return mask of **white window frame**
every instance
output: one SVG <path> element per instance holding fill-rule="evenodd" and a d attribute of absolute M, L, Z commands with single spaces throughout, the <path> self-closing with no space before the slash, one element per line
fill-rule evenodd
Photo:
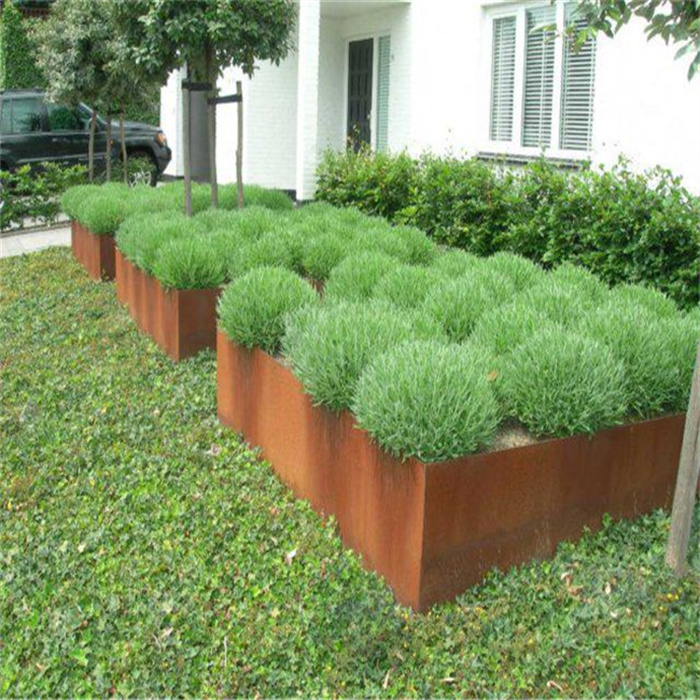
<path fill-rule="evenodd" d="M 391 31 L 388 29 L 384 31 L 376 31 L 369 33 L 364 33 L 345 37 L 344 73 L 343 104 L 344 108 L 343 129 L 343 141 L 346 142 L 348 129 L 348 89 L 349 67 L 349 46 L 352 42 L 373 39 L 372 66 L 372 108 L 370 116 L 370 126 L 371 134 L 370 145 L 372 152 L 377 150 L 377 111 L 376 107 L 378 94 L 378 67 L 379 53 L 378 49 L 379 39 L 386 36 L 391 37 Z M 391 59 L 389 65 L 390 74 L 393 61 Z M 389 115 L 389 126 L 391 123 L 391 109 Z M 393 59 L 393 46 L 391 55 Z"/>
<path fill-rule="evenodd" d="M 555 0 L 557 31 L 554 68 L 552 107 L 551 146 L 544 148 L 522 146 L 522 133 L 524 110 L 524 88 L 526 21 L 526 10 L 546 5 L 552 0 L 520 0 L 516 2 L 482 2 L 484 17 L 482 36 L 486 38 L 483 46 L 482 63 L 486 68 L 482 73 L 482 94 L 486 96 L 483 102 L 485 113 L 481 124 L 490 124 L 491 91 L 493 63 L 490 57 L 493 55 L 493 20 L 508 17 L 516 17 L 516 36 L 513 128 L 512 141 L 491 141 L 489 128 L 482 132 L 481 151 L 507 156 L 538 157 L 544 153 L 545 157 L 567 160 L 586 161 L 590 159 L 594 147 L 592 142 L 589 150 L 563 149 L 558 146 L 560 142 L 563 58 L 564 53 L 563 46 L 564 39 L 561 34 L 565 19 L 565 4 L 571 0 Z M 593 66 L 593 82 L 595 86 L 597 62 Z M 594 92 L 593 105 L 593 119 L 595 119 L 596 108 Z"/>

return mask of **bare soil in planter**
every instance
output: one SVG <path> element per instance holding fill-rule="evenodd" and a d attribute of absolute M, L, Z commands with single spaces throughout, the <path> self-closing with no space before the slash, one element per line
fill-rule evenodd
<path fill-rule="evenodd" d="M 151 336 L 157 344 L 171 359 L 178 361 L 191 356 L 206 348 L 214 348 L 216 343 L 216 303 L 221 292 L 220 288 L 181 290 L 164 288 L 155 277 L 146 273 L 127 260 L 117 248 L 115 256 L 117 297 L 127 308 L 141 330 Z"/>
<path fill-rule="evenodd" d="M 231 342 L 221 330 L 217 339 L 218 414 L 222 423 L 243 434 L 249 442 L 260 447 L 282 480 L 319 512 L 335 516 L 344 542 L 362 555 L 366 567 L 384 575 L 398 601 L 420 611 L 452 598 L 479 581 L 494 567 L 502 569 L 533 559 L 551 557 L 560 541 L 577 539 L 585 528 L 598 529 L 606 512 L 615 518 L 630 518 L 671 503 L 681 445 L 684 415 L 674 415 L 606 430 L 593 435 L 518 444 L 516 435 L 514 445 L 437 464 L 426 464 L 412 458 L 402 462 L 382 451 L 366 432 L 358 428 L 350 412 L 335 413 L 314 405 L 289 367 L 258 349 L 249 351 Z"/>
<path fill-rule="evenodd" d="M 115 280 L 115 242 L 113 236 L 94 234 L 79 222 L 72 219 L 71 224 L 71 246 L 74 257 L 85 268 L 92 279 L 97 280 Z"/>

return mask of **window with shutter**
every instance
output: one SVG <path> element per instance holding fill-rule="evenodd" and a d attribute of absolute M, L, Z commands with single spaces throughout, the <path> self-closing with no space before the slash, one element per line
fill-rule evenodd
<path fill-rule="evenodd" d="M 556 25 L 556 8 L 552 6 L 546 6 L 526 10 L 525 68 L 523 94 L 522 145 L 528 147 L 546 147 L 550 145 L 552 128 Z"/>
<path fill-rule="evenodd" d="M 588 39 L 580 48 L 576 49 L 571 39 L 565 37 L 563 53 L 560 137 L 560 145 L 561 149 L 582 150 L 590 150 L 592 135 L 594 84 L 596 43 L 594 38 Z M 565 7 L 565 26 L 573 25 L 576 33 L 586 27 L 585 20 L 577 18 L 576 2 L 568 2 Z"/>
<path fill-rule="evenodd" d="M 390 36 L 379 37 L 378 45 L 377 88 L 377 126 L 376 149 L 379 151 L 386 150 L 388 146 L 389 91 L 390 82 L 391 41 Z"/>
<path fill-rule="evenodd" d="M 493 141 L 512 141 L 515 75 L 516 21 L 515 17 L 496 18 L 493 23 L 493 38 L 490 136 Z"/>

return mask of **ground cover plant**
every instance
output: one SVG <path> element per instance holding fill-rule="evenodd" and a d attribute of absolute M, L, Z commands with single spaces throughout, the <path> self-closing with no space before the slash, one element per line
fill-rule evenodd
<path fill-rule="evenodd" d="M 418 616 L 396 605 L 389 589 L 343 546 L 331 520 L 323 521 L 276 479 L 271 468 L 216 420 L 215 356 L 207 351 L 184 363 L 171 363 L 135 327 L 115 298 L 112 283 L 94 284 L 66 250 L 54 250 L 0 261 L 0 695 L 7 697 L 225 697 L 244 696 L 277 697 L 697 697 L 700 693 L 698 621 L 700 614 L 700 558 L 693 547 L 690 576 L 677 581 L 663 563 L 670 518 L 660 511 L 631 522 L 607 523 L 602 531 L 575 544 L 561 544 L 554 559 L 494 574 L 450 603 Z M 700 524 L 700 504 L 695 510 L 694 539 Z"/>
<path fill-rule="evenodd" d="M 659 289 L 686 310 L 699 303 L 698 266 L 700 262 L 700 199 L 688 191 L 670 172 L 659 168 L 637 174 L 624 159 L 609 169 L 586 167 L 576 172 L 567 172 L 543 159 L 517 169 L 488 164 L 476 158 L 425 155 L 415 161 L 406 154 L 355 153 L 350 149 L 341 153 L 328 153 L 318 168 L 317 198 L 339 206 L 351 206 L 398 223 L 411 223 L 427 233 L 434 240 L 484 257 L 500 251 L 516 252 L 550 269 L 566 262 L 589 269 L 607 284 L 639 283 Z"/>

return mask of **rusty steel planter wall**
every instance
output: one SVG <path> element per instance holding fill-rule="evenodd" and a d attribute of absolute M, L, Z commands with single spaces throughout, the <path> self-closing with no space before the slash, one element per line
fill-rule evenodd
<path fill-rule="evenodd" d="M 412 458 L 402 463 L 384 452 L 356 425 L 349 411 L 338 414 L 314 405 L 290 369 L 258 349 L 249 351 L 231 342 L 223 331 L 217 332 L 217 395 L 219 420 L 262 448 L 262 454 L 298 496 L 309 500 L 316 510 L 336 517 L 343 541 L 362 555 L 365 566 L 384 575 L 399 602 L 420 610 L 452 598 L 480 581 L 493 566 L 502 569 L 533 559 L 551 557 L 559 541 L 578 539 L 585 527 L 597 530 L 605 512 L 616 518 L 632 517 L 670 503 L 679 458 L 684 418 L 679 414 L 602 431 L 591 438 L 584 436 L 549 440 L 522 447 L 475 455 L 436 464 L 426 464 Z"/>
<path fill-rule="evenodd" d="M 117 299 L 128 308 L 140 330 L 150 335 L 162 350 L 172 359 L 176 361 L 189 357 L 206 348 L 214 348 L 216 343 L 216 304 L 221 289 L 195 289 L 189 290 L 165 289 L 156 278 L 146 273 L 128 261 L 117 248 L 115 252 Z"/>
<path fill-rule="evenodd" d="M 114 237 L 110 235 L 102 235 L 94 234 L 79 222 L 72 219 L 71 224 L 71 245 L 73 254 L 77 261 L 83 265 L 92 279 L 97 280 L 113 280 L 115 276 L 115 244 Z"/>

